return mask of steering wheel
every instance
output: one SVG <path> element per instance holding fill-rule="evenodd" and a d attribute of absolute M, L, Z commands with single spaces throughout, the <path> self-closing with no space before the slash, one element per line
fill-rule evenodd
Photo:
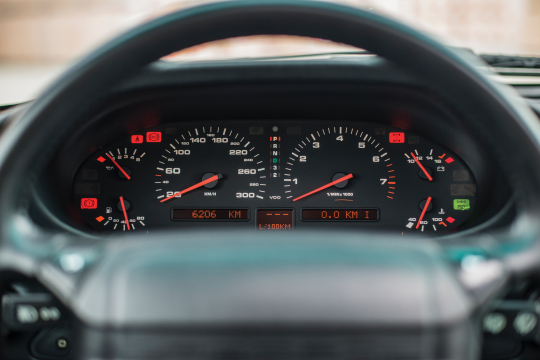
<path fill-rule="evenodd" d="M 277 358 L 301 357 L 319 349 L 330 358 L 345 358 L 353 354 L 374 358 L 477 358 L 481 341 L 479 321 L 484 305 L 511 281 L 537 272 L 540 261 L 538 218 L 540 207 L 540 131 L 538 119 L 513 91 L 489 79 L 488 75 L 464 55 L 403 24 L 368 11 L 323 2 L 274 0 L 270 1 L 229 1 L 187 9 L 150 21 L 114 39 L 76 63 L 2 132 L 0 144 L 0 270 L 34 277 L 58 297 L 75 316 L 76 334 L 73 351 L 79 358 L 121 358 L 156 359 L 211 356 L 218 358 L 249 358 L 269 354 Z M 517 195 L 518 217 L 511 228 L 488 236 L 458 236 L 442 245 L 430 240 L 366 233 L 283 233 L 278 238 L 264 234 L 221 232 L 217 242 L 213 233 L 197 232 L 178 234 L 164 232 L 148 238 L 132 235 L 102 240 L 55 234 L 33 225 L 27 212 L 28 184 L 37 181 L 39 173 L 63 140 L 102 99 L 113 86 L 162 56 L 202 43 L 226 38 L 262 34 L 281 34 L 321 38 L 366 49 L 403 68 L 472 119 L 469 125 L 485 140 L 485 144 L 509 178 Z M 460 260 L 477 254 L 474 266 L 460 267 Z"/>

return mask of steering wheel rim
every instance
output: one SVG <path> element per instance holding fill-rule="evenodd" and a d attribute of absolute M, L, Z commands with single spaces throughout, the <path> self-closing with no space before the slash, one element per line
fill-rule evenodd
<path fill-rule="evenodd" d="M 528 240 L 536 240 L 538 233 L 536 222 L 529 220 L 540 212 L 540 168 L 534 165 L 540 163 L 540 124 L 526 104 L 507 88 L 492 81 L 458 53 L 410 27 L 371 12 L 329 3 L 305 1 L 261 1 L 239 0 L 201 6 L 181 11 L 156 19 L 129 31 L 99 48 L 78 62 L 53 84 L 15 121 L 4 131 L 0 144 L 0 211 L 1 254 L 18 254 L 31 260 L 25 270 L 14 262 L 2 261 L 1 268 L 31 273 L 33 264 L 51 254 L 54 248 L 31 243 L 32 235 L 20 211 L 20 199 L 28 184 L 19 180 L 30 176 L 33 182 L 39 170 L 35 163 L 44 165 L 70 128 L 80 123 L 80 119 L 102 99 L 98 96 L 115 84 L 157 59 L 178 50 L 210 41 L 239 36 L 267 34 L 299 35 L 326 39 L 366 49 L 394 62 L 431 85 L 436 80 L 438 85 L 430 87 L 452 103 L 459 103 L 463 106 L 482 110 L 486 117 L 477 119 L 476 128 L 485 133 L 492 151 L 502 159 L 502 166 L 509 176 L 520 196 L 521 226 L 518 235 L 528 234 Z M 520 262 L 520 270 L 527 271 L 538 265 L 538 260 L 528 257 L 526 263 Z M 529 154 L 526 162 L 522 156 L 523 152 Z M 66 125 L 66 119 L 75 119 Z"/>

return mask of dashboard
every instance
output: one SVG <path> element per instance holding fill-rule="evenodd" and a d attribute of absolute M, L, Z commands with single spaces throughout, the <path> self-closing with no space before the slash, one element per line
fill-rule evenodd
<path fill-rule="evenodd" d="M 511 216 L 511 190 L 489 153 L 484 152 L 482 134 L 469 127 L 465 116 L 436 96 L 404 83 L 399 74 L 381 63 L 333 64 L 332 81 L 316 80 L 322 73 L 316 60 L 279 65 L 272 62 L 233 66 L 225 64 L 156 65 L 106 96 L 102 106 L 87 113 L 84 125 L 70 131 L 62 147 L 53 157 L 35 187 L 32 214 L 39 225 L 99 236 L 129 232 L 146 233 L 169 229 L 177 230 L 238 229 L 263 231 L 342 230 L 390 231 L 399 234 L 420 234 L 438 237 L 455 233 L 503 226 Z M 311 78 L 310 82 L 293 80 L 298 66 Z M 272 74 L 273 81 L 251 81 L 262 74 Z M 365 83 L 365 76 L 377 76 L 377 83 Z M 398 84 L 385 85 L 385 76 Z M 213 84 L 204 83 L 211 72 Z"/>

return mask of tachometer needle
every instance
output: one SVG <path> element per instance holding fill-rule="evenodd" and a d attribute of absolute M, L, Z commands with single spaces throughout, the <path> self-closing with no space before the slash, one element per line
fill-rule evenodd
<path fill-rule="evenodd" d="M 316 193 L 330 187 L 334 185 L 352 178 L 353 177 L 352 173 L 342 177 L 325 185 L 305 194 L 294 199 L 292 201 L 296 201 L 308 196 Z"/>
<path fill-rule="evenodd" d="M 222 178 L 223 177 L 221 173 L 219 173 L 215 175 L 190 187 L 183 190 L 172 195 L 164 199 L 160 200 L 160 202 L 164 202 L 178 196 L 198 188 L 214 181 L 216 181 Z"/>
<path fill-rule="evenodd" d="M 122 209 L 125 219 L 127 227 L 127 230 L 130 230 L 129 220 L 127 214 L 127 212 L 125 206 L 124 201 L 122 196 L 120 196 L 120 201 Z"/>
<path fill-rule="evenodd" d="M 108 154 L 106 154 L 109 158 L 117 167 L 123 174 L 128 180 L 130 180 L 130 176 L 127 173 L 114 159 L 110 154 L 106 153 Z"/>
<path fill-rule="evenodd" d="M 430 182 L 431 181 L 433 180 L 432 176 L 431 176 L 420 162 L 416 156 L 415 156 L 413 152 L 411 152 L 411 154 L 413 157 L 415 161 L 424 173 Z"/>
<path fill-rule="evenodd" d="M 428 208 L 429 208 L 430 203 L 432 199 L 432 197 L 428 197 L 426 201 L 426 203 L 421 214 L 417 224 L 416 227 L 416 229 L 418 229 Z"/>

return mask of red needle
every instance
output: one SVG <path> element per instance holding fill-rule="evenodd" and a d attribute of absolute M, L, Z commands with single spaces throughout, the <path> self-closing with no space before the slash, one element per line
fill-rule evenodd
<path fill-rule="evenodd" d="M 425 205 L 418 222 L 416 226 L 416 229 L 418 229 L 428 208 L 432 199 L 432 197 L 428 197 Z"/>
<path fill-rule="evenodd" d="M 108 153 L 106 154 L 109 158 L 118 168 L 124 175 L 129 181 L 130 179 L 130 177 L 116 161 L 115 161 L 113 157 L 111 157 Z"/>
<path fill-rule="evenodd" d="M 160 201 L 160 202 L 164 202 L 177 196 L 188 192 L 198 188 L 212 182 L 222 178 L 222 174 L 218 174 L 211 177 L 192 186 L 174 194 Z"/>
<path fill-rule="evenodd" d="M 430 181 L 434 180 L 433 179 L 429 173 L 426 170 L 423 165 L 422 165 L 414 154 L 414 153 L 411 152 L 411 154 L 421 169 L 425 174 L 429 180 Z"/>
<path fill-rule="evenodd" d="M 120 201 L 124 216 L 125 216 L 125 220 L 127 225 L 127 230 L 130 230 L 129 220 L 127 214 L 125 207 L 124 201 L 122 195 L 120 198 Z"/>
<path fill-rule="evenodd" d="M 352 174 L 348 174 L 348 175 L 342 177 L 334 181 L 316 189 L 312 191 L 294 199 L 292 200 L 295 201 L 296 201 L 303 198 L 323 190 L 334 185 L 352 178 L 353 176 Z"/>

